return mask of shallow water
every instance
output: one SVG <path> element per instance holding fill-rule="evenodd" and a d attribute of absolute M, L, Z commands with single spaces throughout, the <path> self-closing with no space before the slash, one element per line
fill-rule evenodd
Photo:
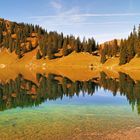
<path fill-rule="evenodd" d="M 83 87 L 80 82 L 79 84 L 81 87 L 78 92 L 72 95 L 76 90 L 76 89 L 72 92 L 72 86 L 68 86 L 74 82 L 68 81 L 63 85 L 61 91 L 65 91 L 67 87 L 69 92 L 64 94 L 60 92 L 57 93 L 58 90 L 54 90 L 57 85 L 61 85 L 61 83 L 55 81 L 56 77 L 48 80 L 46 84 L 42 77 L 42 79 L 36 88 L 37 93 L 33 93 L 32 88 L 36 86 L 33 82 L 30 89 L 31 95 L 28 93 L 29 89 L 24 84 L 30 82 L 22 78 L 18 79 L 17 90 L 20 94 L 16 93 L 16 97 L 11 97 L 10 93 L 13 93 L 14 89 L 8 84 L 5 89 L 2 84 L 1 97 L 1 101 L 0 124 L 0 139 L 9 140 L 19 139 L 48 140 L 81 140 L 104 139 L 105 135 L 112 134 L 118 132 L 123 132 L 127 130 L 140 127 L 140 116 L 137 108 L 139 108 L 138 104 L 134 104 L 132 107 L 131 99 L 128 98 L 127 93 L 120 95 L 120 91 L 117 91 L 114 96 L 113 92 L 106 90 L 100 85 L 93 83 L 96 85 L 96 89 L 91 83 L 85 84 L 84 82 L 84 92 L 82 91 Z M 95 88 L 93 91 L 89 87 Z M 23 91 L 23 87 L 28 90 Z M 134 99 L 138 101 L 135 95 Z M 45 94 L 44 87 L 47 91 Z M 67 84 L 66 88 L 63 86 Z M 53 95 L 50 95 L 51 92 Z M 7 91 L 6 89 L 10 89 Z M 30 98 L 27 100 L 25 99 Z"/>

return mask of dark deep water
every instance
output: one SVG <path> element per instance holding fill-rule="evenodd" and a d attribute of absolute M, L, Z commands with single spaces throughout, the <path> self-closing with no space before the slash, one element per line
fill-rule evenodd
<path fill-rule="evenodd" d="M 15 80 L 10 80 L 5 83 L 1 82 L 0 87 L 0 139 L 36 139 L 59 140 L 68 140 L 73 139 L 77 140 L 92 139 L 98 139 L 103 138 L 109 134 L 114 133 L 119 131 L 123 132 L 127 130 L 140 127 L 140 81 L 135 81 L 125 74 L 121 72 L 118 79 L 108 78 L 104 72 L 101 71 L 100 78 L 95 78 L 88 81 L 72 81 L 65 77 L 58 75 L 50 74 L 46 76 L 42 74 L 36 74 L 36 82 L 34 82 L 24 78 L 23 74 L 19 74 Z"/>

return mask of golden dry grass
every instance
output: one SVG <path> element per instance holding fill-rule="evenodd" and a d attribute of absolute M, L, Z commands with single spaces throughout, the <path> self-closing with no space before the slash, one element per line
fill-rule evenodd
<path fill-rule="evenodd" d="M 116 78 L 118 77 L 118 72 L 123 72 L 130 75 L 134 80 L 140 80 L 140 72 L 139 74 L 140 66 L 140 58 L 135 58 L 130 61 L 130 63 L 120 66 L 118 65 L 119 61 L 119 58 L 114 58 L 108 59 L 103 66 L 100 62 L 100 57 L 91 55 L 92 54 L 86 53 L 76 53 L 74 52 L 67 56 L 61 58 L 50 60 L 46 59 L 42 59 L 38 60 L 36 58 L 37 49 L 34 50 L 25 54 L 21 59 L 18 59 L 16 54 L 14 53 L 10 53 L 6 50 L 5 49 L 0 52 L 0 68 L 2 69 L 0 73 L 1 73 L 1 77 L 3 79 L 5 80 L 9 78 L 15 78 L 19 72 L 24 73 L 24 75 L 33 81 L 35 81 L 36 72 L 37 73 L 47 73 L 45 74 L 53 73 L 59 75 L 65 76 L 74 81 L 78 80 L 85 81 L 86 81 L 94 77 L 99 77 L 100 73 L 100 71 L 105 71 L 108 76 Z M 2 74 L 5 71 L 5 69 L 9 69 L 10 70 L 6 70 L 8 74 L 11 70 L 15 71 L 13 72 L 15 73 L 11 72 L 12 74 L 7 75 Z"/>

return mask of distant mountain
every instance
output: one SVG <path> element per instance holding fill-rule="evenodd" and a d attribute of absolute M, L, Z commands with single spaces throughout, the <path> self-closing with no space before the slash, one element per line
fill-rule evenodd
<path fill-rule="evenodd" d="M 111 46 L 114 45 L 114 41 L 117 41 L 118 46 L 120 46 L 121 40 L 119 39 L 112 39 L 114 40 L 110 40 L 103 43 L 99 44 L 100 47 L 104 47 L 106 43 L 107 44 Z"/>

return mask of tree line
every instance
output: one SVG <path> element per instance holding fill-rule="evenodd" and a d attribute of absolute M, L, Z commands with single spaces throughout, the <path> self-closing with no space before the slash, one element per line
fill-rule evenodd
<path fill-rule="evenodd" d="M 64 36 L 63 33 L 51 32 L 46 32 L 48 31 L 42 28 L 37 25 L 27 24 L 23 23 L 9 22 L 3 19 L 0 19 L 0 48 L 5 48 L 9 50 L 9 52 L 11 52 L 16 51 L 14 52 L 18 55 L 18 59 L 24 56 L 24 54 L 37 48 L 38 50 L 36 54 L 36 58 L 39 59 L 44 58 L 44 59 L 48 57 L 50 59 L 58 58 L 59 57 L 66 56 L 72 52 L 74 51 L 78 53 L 79 52 L 87 52 L 91 53 L 96 50 L 97 50 L 97 46 L 98 46 L 93 38 L 86 40 L 85 38 L 81 41 L 79 37 L 75 37 L 71 35 Z M 31 39 L 33 38 L 36 39 L 36 43 L 34 45 Z"/>
<path fill-rule="evenodd" d="M 112 44 L 106 43 L 104 44 L 104 48 L 102 49 L 100 49 L 101 59 L 101 63 L 105 63 L 108 58 L 117 57 L 118 55 L 119 59 L 119 65 L 122 65 L 127 63 L 131 61 L 130 60 L 136 56 L 136 57 L 140 57 L 140 24 L 137 30 L 135 26 L 134 27 L 134 28 L 132 32 L 130 34 L 127 39 L 121 39 L 120 44 L 119 45 L 116 39 L 115 39 Z"/>
<path fill-rule="evenodd" d="M 0 19 L 0 49 L 6 48 L 10 53 L 15 52 L 17 55 L 19 59 L 24 56 L 24 54 L 31 51 L 35 49 L 37 49 L 36 55 L 36 59 L 40 59 L 44 58 L 52 59 L 57 58 L 68 55 L 74 51 L 77 53 L 82 52 L 87 52 L 93 55 L 95 51 L 99 51 L 99 53 L 101 57 L 101 63 L 105 63 L 109 58 L 115 57 L 119 57 L 120 62 L 119 63 L 120 65 L 128 63 L 132 58 L 136 57 L 140 57 L 140 25 L 137 30 L 135 26 L 133 30 L 130 34 L 127 39 L 121 39 L 120 43 L 115 39 L 110 43 L 104 43 L 104 47 L 99 47 L 94 38 L 88 38 L 90 39 L 83 38 L 83 40 L 82 40 L 78 37 L 73 37 L 75 36 L 71 35 L 64 36 L 63 33 L 58 33 L 54 31 L 49 32 L 48 33 L 46 29 L 44 29 L 37 25 L 21 23 L 11 22 L 7 21 L 3 19 Z M 33 43 L 32 39 L 34 39 L 36 43 Z"/>

